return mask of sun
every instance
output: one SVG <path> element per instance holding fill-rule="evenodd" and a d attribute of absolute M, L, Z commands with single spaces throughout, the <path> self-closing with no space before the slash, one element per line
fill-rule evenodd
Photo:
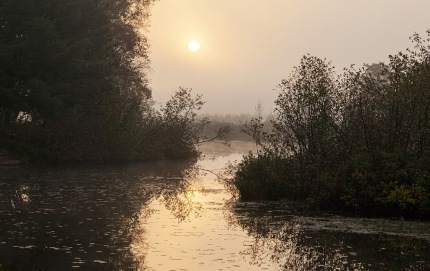
<path fill-rule="evenodd" d="M 192 52 L 196 52 L 200 50 L 200 43 L 198 41 L 194 40 L 193 40 L 189 42 L 188 45 L 188 49 Z"/>

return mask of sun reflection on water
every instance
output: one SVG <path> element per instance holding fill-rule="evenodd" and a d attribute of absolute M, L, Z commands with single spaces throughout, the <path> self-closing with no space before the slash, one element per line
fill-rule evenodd
<path fill-rule="evenodd" d="M 208 172 L 220 169 L 228 159 L 241 157 L 236 154 L 232 156 L 225 156 L 221 158 L 199 161 L 198 165 L 184 175 L 183 179 L 175 183 L 169 182 L 159 196 L 148 204 L 148 210 L 156 210 L 148 215 L 147 209 L 142 210 L 137 222 L 139 230 L 135 230 L 132 236 L 132 253 L 135 261 L 139 261 L 139 270 L 216 270 L 227 268 L 234 270 L 257 270 L 268 269 L 270 265 L 250 266 L 239 253 L 245 243 L 251 243 L 252 239 L 240 229 L 232 229 L 224 218 L 225 202 L 232 197 L 217 180 L 215 175 Z"/>
<path fill-rule="evenodd" d="M 216 270 L 220 269 L 243 270 L 411 270 L 423 270 L 430 266 L 419 257 L 400 259 L 389 263 L 383 257 L 396 257 L 397 248 L 390 248 L 390 241 L 383 235 L 378 235 L 376 231 L 366 233 L 359 229 L 355 231 L 351 230 L 351 225 L 357 224 L 355 219 L 350 221 L 346 218 L 325 217 L 310 215 L 305 211 L 280 203 L 237 202 L 232 196 L 217 180 L 216 176 L 206 173 L 218 169 L 220 165 L 238 158 L 237 153 L 199 161 L 192 172 L 188 172 L 181 181 L 166 186 L 159 196 L 151 201 L 139 216 L 139 231 L 135 231 L 132 240 L 132 253 L 135 260 L 139 262 L 139 270 Z M 415 249 L 407 239 L 403 241 L 398 240 L 392 244 L 401 242 L 407 252 Z M 428 243 L 422 241 L 420 251 L 428 249 Z M 209 169 L 204 174 L 199 168 Z M 148 210 L 156 210 L 149 213 Z"/>
<path fill-rule="evenodd" d="M 36 263 L 48 270 L 74 270 L 78 268 L 85 270 L 290 270 L 344 270 L 419 271 L 430 270 L 430 228 L 428 222 L 405 221 L 403 232 L 396 231 L 396 222 L 388 219 L 369 219 L 337 216 L 310 210 L 285 202 L 238 202 L 212 172 L 217 173 L 229 161 L 240 159 L 241 153 L 226 153 L 220 156 L 204 158 L 198 161 L 182 162 L 165 161 L 156 163 L 131 165 L 126 167 L 108 167 L 62 170 L 43 173 L 17 174 L 18 178 L 0 175 L 0 252 L 2 264 L 5 270 L 33 270 Z"/>
<path fill-rule="evenodd" d="M 185 199 L 186 198 L 188 198 L 192 200 L 197 200 L 202 196 L 200 192 L 194 187 L 190 188 L 186 193 Z"/>

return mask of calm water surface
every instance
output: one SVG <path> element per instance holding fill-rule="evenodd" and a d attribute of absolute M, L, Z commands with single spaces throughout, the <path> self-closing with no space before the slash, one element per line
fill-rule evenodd
<path fill-rule="evenodd" d="M 406 222 L 400 232 L 400 224 L 397 220 L 352 218 L 331 214 L 310 211 L 285 203 L 237 202 L 210 171 L 217 172 L 229 161 L 240 160 L 243 153 L 253 146 L 242 143 L 234 143 L 231 149 L 207 147 L 201 150 L 206 154 L 198 161 L 176 162 L 164 162 L 113 167 L 68 168 L 45 170 L 0 169 L 0 262 L 5 270 L 155 270 L 430 270 L 430 222 Z"/>

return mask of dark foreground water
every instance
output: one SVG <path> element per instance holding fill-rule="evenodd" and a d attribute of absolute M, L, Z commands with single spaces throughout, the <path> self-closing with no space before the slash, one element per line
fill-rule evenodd
<path fill-rule="evenodd" d="M 45 269 L 49 271 L 62 270 L 430 270 L 430 222 L 406 221 L 401 232 L 399 220 L 351 218 L 331 214 L 307 211 L 287 203 L 274 203 L 238 202 L 232 199 L 232 195 L 217 181 L 215 175 L 201 169 L 217 171 L 228 161 L 241 159 L 241 152 L 252 146 L 236 143 L 231 150 L 220 149 L 196 162 L 165 162 L 114 167 L 101 167 L 43 170 L 0 169 L 0 263 L 5 271 Z"/>

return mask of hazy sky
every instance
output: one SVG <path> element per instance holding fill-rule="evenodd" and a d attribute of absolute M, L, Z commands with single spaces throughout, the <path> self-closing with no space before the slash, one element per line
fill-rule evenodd
<path fill-rule="evenodd" d="M 275 90 L 276 86 L 283 78 L 287 78 L 293 67 L 298 65 L 301 57 L 306 54 L 328 59 L 339 70 L 352 64 L 374 63 L 387 60 L 387 56 L 404 50 L 412 45 L 408 38 L 415 32 L 425 36 L 425 31 L 430 28 L 430 0 L 241 0 L 161 0 L 153 6 L 149 31 L 151 68 L 150 79 L 155 101 L 165 102 L 180 86 L 194 89 L 195 93 L 202 94 L 207 103 L 202 111 L 210 113 L 253 113 L 258 102 L 262 102 L 267 114 L 272 108 L 277 94 Z M 200 41 L 201 49 L 197 52 L 189 52 L 187 45 L 190 40 Z"/>

